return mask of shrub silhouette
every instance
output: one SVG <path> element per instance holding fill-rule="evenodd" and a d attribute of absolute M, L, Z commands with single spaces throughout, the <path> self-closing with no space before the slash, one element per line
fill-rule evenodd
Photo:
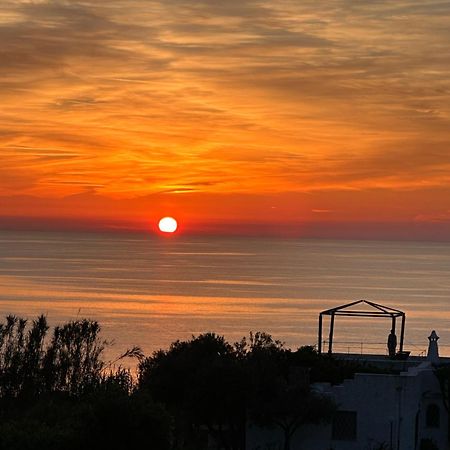
<path fill-rule="evenodd" d="M 289 450 L 292 437 L 303 424 L 329 420 L 334 408 L 332 402 L 311 392 L 310 381 L 339 382 L 357 369 L 320 355 L 311 347 L 303 347 L 294 352 L 264 332 L 253 333 L 233 345 L 215 333 L 205 333 L 186 341 L 176 341 L 166 350 L 159 350 L 146 358 L 137 346 L 107 364 L 104 360 L 104 349 L 108 343 L 100 338 L 101 328 L 97 322 L 83 319 L 68 322 L 49 331 L 46 318 L 42 315 L 32 322 L 10 315 L 0 326 L 0 450 L 71 449 L 98 450 L 148 447 L 154 450 L 203 450 L 212 441 L 221 450 L 243 450 L 245 446 L 245 432 L 248 419 L 266 427 L 277 426 L 285 433 L 284 448 Z M 125 356 L 138 359 L 137 381 L 133 378 L 129 370 L 116 366 Z"/>
<path fill-rule="evenodd" d="M 150 442 L 154 450 L 169 450 L 170 418 L 162 407 L 154 403 L 150 397 L 134 391 L 133 380 L 129 371 L 120 367 L 113 372 L 103 359 L 103 351 L 107 343 L 100 338 L 100 327 L 97 322 L 86 319 L 72 321 L 55 328 L 51 336 L 46 337 L 49 329 L 45 316 L 40 316 L 30 324 L 24 319 L 9 315 L 0 327 L 0 449 L 17 450 L 38 450 L 110 449 L 136 448 Z M 126 356 L 141 357 L 138 348 L 133 348 L 120 357 L 115 362 Z"/>
<path fill-rule="evenodd" d="M 197 449 L 206 448 L 205 433 L 214 440 L 218 448 L 226 450 L 239 450 L 245 448 L 245 432 L 247 417 L 263 426 L 279 426 L 285 434 L 285 448 L 288 449 L 293 435 L 304 424 L 329 420 L 334 410 L 334 403 L 311 392 L 309 378 L 301 375 L 309 372 L 309 364 L 318 362 L 321 358 L 309 347 L 296 353 L 284 348 L 283 344 L 264 332 L 256 332 L 232 346 L 221 336 L 210 333 L 203 334 L 184 342 L 177 341 L 166 351 L 160 350 L 139 363 L 139 390 L 146 390 L 158 401 L 165 405 L 174 417 L 173 429 L 174 449 Z M 298 370 L 303 364 L 307 370 Z"/>

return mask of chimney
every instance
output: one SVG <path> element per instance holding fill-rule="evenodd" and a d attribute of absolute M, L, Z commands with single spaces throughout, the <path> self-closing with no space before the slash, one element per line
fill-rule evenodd
<path fill-rule="evenodd" d="M 438 342 L 439 337 L 436 333 L 434 329 L 428 338 L 429 342 L 429 344 L 427 356 L 427 360 L 434 364 L 435 364 L 439 363 L 439 359 Z"/>

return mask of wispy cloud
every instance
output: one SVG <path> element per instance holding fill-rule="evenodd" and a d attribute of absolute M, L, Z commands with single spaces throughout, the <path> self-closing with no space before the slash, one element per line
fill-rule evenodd
<path fill-rule="evenodd" d="M 399 190 L 443 187 L 450 183 L 450 60 L 447 55 L 450 42 L 450 4 L 440 0 L 355 2 L 348 0 L 329 2 L 282 0 L 275 2 L 263 0 L 222 1 L 216 0 L 131 0 L 39 1 L 3 0 L 0 6 L 0 95 L 3 103 L 0 118 L 0 195 L 29 194 L 44 197 L 60 197 L 94 190 L 103 196 L 137 198 L 155 193 L 262 194 L 376 189 Z"/>

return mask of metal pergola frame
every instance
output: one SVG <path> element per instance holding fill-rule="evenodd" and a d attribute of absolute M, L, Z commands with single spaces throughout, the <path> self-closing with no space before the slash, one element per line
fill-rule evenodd
<path fill-rule="evenodd" d="M 358 300 L 353 302 L 327 310 L 320 312 L 319 317 L 318 344 L 318 353 L 322 354 L 322 342 L 323 316 L 327 315 L 331 316 L 328 349 L 328 354 L 332 354 L 332 350 L 335 318 L 337 316 L 360 317 L 383 318 L 390 318 L 392 322 L 391 327 L 395 334 L 396 324 L 396 319 L 401 316 L 401 328 L 399 352 L 403 352 L 405 324 L 405 313 L 399 310 L 374 303 L 367 300 Z M 349 310 L 347 309 L 359 304 L 366 304 L 373 308 L 373 310 L 363 311 L 365 310 Z"/>

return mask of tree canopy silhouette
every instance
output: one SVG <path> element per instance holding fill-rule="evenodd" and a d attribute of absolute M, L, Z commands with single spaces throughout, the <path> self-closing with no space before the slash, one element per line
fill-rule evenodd
<path fill-rule="evenodd" d="M 134 448 L 149 446 L 154 450 L 204 450 L 211 441 L 220 450 L 244 450 L 245 434 L 249 422 L 265 427 L 278 427 L 283 433 L 285 450 L 289 450 L 292 437 L 304 424 L 329 420 L 334 410 L 334 403 L 311 390 L 311 381 L 339 382 L 353 374 L 356 368 L 318 354 L 311 346 L 292 351 L 266 333 L 255 332 L 232 345 L 222 336 L 209 332 L 184 341 L 176 341 L 166 350 L 159 350 L 146 358 L 138 347 L 133 347 L 109 363 L 104 361 L 104 351 L 108 343 L 101 338 L 101 327 L 97 322 L 86 319 L 71 321 L 56 327 L 51 332 L 44 315 L 32 321 L 9 315 L 0 327 L 0 449 L 78 449 L 83 447 L 87 450 Z M 137 379 L 119 364 L 125 356 L 138 360 Z"/>
<path fill-rule="evenodd" d="M 82 448 L 100 450 L 122 449 L 126 447 L 137 448 L 144 443 L 152 442 L 154 450 L 168 450 L 170 446 L 170 417 L 162 406 L 156 404 L 150 397 L 136 391 L 130 371 L 119 367 L 113 371 L 104 361 L 103 354 L 106 343 L 100 336 L 100 327 L 97 322 L 86 319 L 72 321 L 55 328 L 51 336 L 47 337 L 49 328 L 45 317 L 41 316 L 30 323 L 24 319 L 9 315 L 0 327 L 0 449 L 16 450 L 59 449 L 73 450 Z M 124 356 L 138 357 L 142 354 L 137 348 L 133 348 L 117 359 L 116 362 Z"/>

